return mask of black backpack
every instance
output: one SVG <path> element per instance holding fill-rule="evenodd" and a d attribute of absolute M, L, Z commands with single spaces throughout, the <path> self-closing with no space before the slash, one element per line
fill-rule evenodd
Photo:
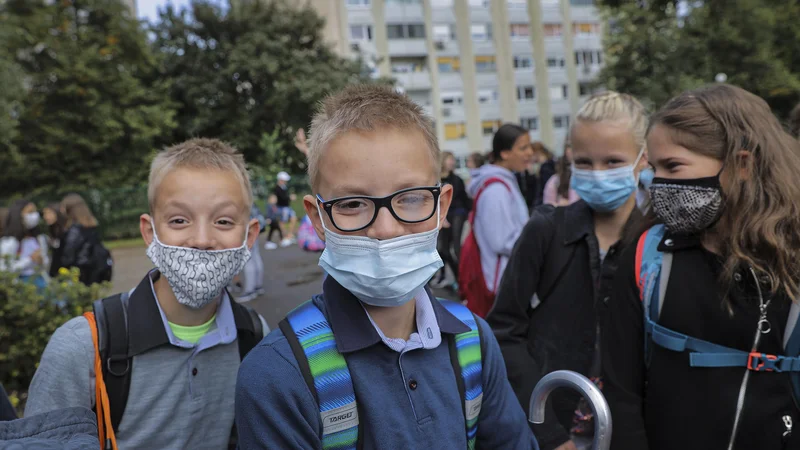
<path fill-rule="evenodd" d="M 108 282 L 112 280 L 113 260 L 111 253 L 95 235 L 89 242 L 90 247 L 89 256 L 89 263 L 86 269 L 86 279 L 82 280 L 85 284 L 90 285 L 96 283 Z"/>
<path fill-rule="evenodd" d="M 127 317 L 128 291 L 93 302 L 93 306 L 98 338 L 103 377 L 109 402 L 112 426 L 117 431 L 127 403 L 131 380 L 132 358 L 128 355 L 129 343 Z M 241 360 L 262 340 L 264 332 L 260 317 L 252 308 L 237 303 L 229 296 L 237 332 L 237 341 Z M 235 429 L 232 438 L 235 443 Z"/>

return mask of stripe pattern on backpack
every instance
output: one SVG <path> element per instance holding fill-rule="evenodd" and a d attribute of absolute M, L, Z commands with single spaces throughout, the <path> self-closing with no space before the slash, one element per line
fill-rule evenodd
<path fill-rule="evenodd" d="M 324 450 L 355 450 L 358 439 L 359 418 L 352 380 L 344 358 L 337 350 L 333 332 L 321 311 L 310 302 L 306 302 L 287 316 L 287 320 L 295 334 L 307 359 L 317 396 L 323 428 L 322 442 Z"/>

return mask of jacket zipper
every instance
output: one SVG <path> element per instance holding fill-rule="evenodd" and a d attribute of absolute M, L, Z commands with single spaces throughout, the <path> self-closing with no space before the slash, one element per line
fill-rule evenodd
<path fill-rule="evenodd" d="M 751 352 L 757 351 L 760 340 L 762 334 L 767 334 L 772 330 L 767 319 L 767 311 L 770 301 L 765 302 L 762 293 L 758 278 L 753 268 L 751 266 L 749 270 L 756 284 L 759 300 L 760 317 L 757 326 Z M 751 371 L 746 368 L 739 392 L 734 422 L 732 431 L 727 449 L 733 450 L 739 426 Z"/>

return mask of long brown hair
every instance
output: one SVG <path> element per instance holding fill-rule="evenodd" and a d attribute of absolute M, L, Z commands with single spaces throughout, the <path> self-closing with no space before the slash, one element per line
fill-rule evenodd
<path fill-rule="evenodd" d="M 67 218 L 68 225 L 79 224 L 84 227 L 89 228 L 95 227 L 99 224 L 81 195 L 75 194 L 69 194 L 62 200 L 61 205 Z"/>
<path fill-rule="evenodd" d="M 569 194 L 571 179 L 571 171 L 572 159 L 567 157 L 568 153 L 567 150 L 571 148 L 570 140 L 568 135 L 564 143 L 564 153 L 558 160 L 556 169 L 556 173 L 558 177 L 559 184 L 557 190 L 557 197 L 567 199 L 569 198 Z"/>
<path fill-rule="evenodd" d="M 721 277 L 725 286 L 731 286 L 735 271 L 743 265 L 748 265 L 759 273 L 770 277 L 772 294 L 785 294 L 791 299 L 798 299 L 798 284 L 800 277 L 800 188 L 796 178 L 800 172 L 800 143 L 786 132 L 763 99 L 738 87 L 724 84 L 717 84 L 684 93 L 672 99 L 652 117 L 650 127 L 661 124 L 671 136 L 673 142 L 699 154 L 722 160 L 724 170 L 720 178 L 723 189 L 723 213 L 715 228 L 720 238 L 720 250 L 725 261 Z M 748 158 L 741 158 L 740 151 L 748 152 Z"/>

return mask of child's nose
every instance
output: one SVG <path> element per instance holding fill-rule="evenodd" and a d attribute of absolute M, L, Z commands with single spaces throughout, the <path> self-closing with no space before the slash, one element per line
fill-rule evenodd
<path fill-rule="evenodd" d="M 215 246 L 215 240 L 210 226 L 204 226 L 200 225 L 197 229 L 191 241 L 189 247 L 202 250 L 213 250 Z"/>
<path fill-rule="evenodd" d="M 367 236 L 374 239 L 383 240 L 391 239 L 400 236 L 404 234 L 404 227 L 391 213 L 388 208 L 384 207 L 378 211 L 378 214 L 375 220 L 371 226 L 367 228 Z"/>

